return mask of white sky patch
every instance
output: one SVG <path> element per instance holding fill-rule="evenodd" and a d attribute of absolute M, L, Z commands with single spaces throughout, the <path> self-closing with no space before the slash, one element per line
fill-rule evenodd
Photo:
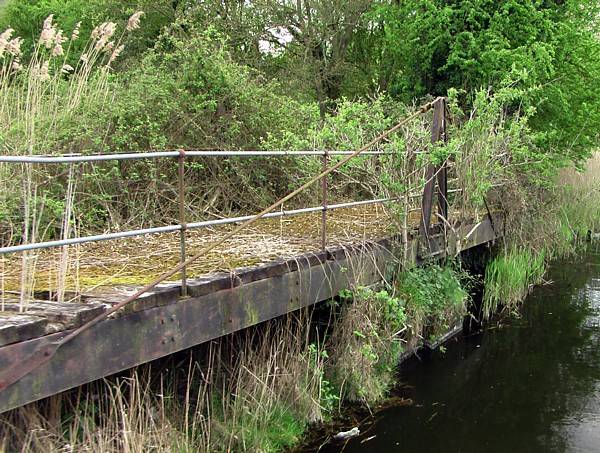
<path fill-rule="evenodd" d="M 267 30 L 267 32 L 273 37 L 275 42 L 268 40 L 259 40 L 259 49 L 262 53 L 271 55 L 275 56 L 280 55 L 283 51 L 286 45 L 290 43 L 293 39 L 293 37 L 286 27 L 274 27 Z"/>

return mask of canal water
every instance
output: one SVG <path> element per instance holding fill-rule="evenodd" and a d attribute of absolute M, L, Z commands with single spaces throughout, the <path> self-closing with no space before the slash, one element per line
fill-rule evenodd
<path fill-rule="evenodd" d="M 321 452 L 484 452 L 600 452 L 600 248 L 573 259 L 555 263 L 545 278 L 552 282 L 535 289 L 525 302 L 519 317 L 510 317 L 478 334 L 462 337 L 447 343 L 445 352 L 438 351 L 410 359 L 401 366 L 400 378 L 403 383 L 396 396 L 412 400 L 412 404 L 394 405 L 378 412 L 361 426 L 361 436 L 346 442 L 330 442 L 321 447 Z"/>

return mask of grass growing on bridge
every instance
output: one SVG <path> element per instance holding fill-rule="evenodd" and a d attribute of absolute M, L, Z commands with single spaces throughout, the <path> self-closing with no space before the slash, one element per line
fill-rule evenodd
<path fill-rule="evenodd" d="M 179 263 L 179 234 L 161 234 L 76 246 L 69 254 L 68 276 L 66 280 L 66 291 L 72 293 L 86 293 L 98 287 L 122 284 L 136 285 L 148 283 Z M 257 223 L 245 233 L 227 242 L 190 266 L 187 273 L 191 278 L 217 271 L 230 271 L 236 268 L 255 265 L 281 258 L 292 258 L 308 252 L 320 250 L 321 242 L 321 214 L 306 214 L 289 218 L 269 219 Z M 373 205 L 335 210 L 328 213 L 328 245 L 333 246 L 383 237 L 391 233 L 394 220 L 386 206 Z M 37 258 L 34 286 L 37 292 L 56 293 L 59 285 L 58 272 L 62 254 L 58 249 L 42 251 Z M 21 263 L 18 255 L 8 257 L 0 256 L 2 288 L 7 292 L 18 292 L 20 287 Z M 218 240 L 231 229 L 231 225 L 217 228 L 190 231 L 187 235 L 188 256 Z M 416 225 L 419 217 L 415 212 L 411 219 L 411 225 Z"/>

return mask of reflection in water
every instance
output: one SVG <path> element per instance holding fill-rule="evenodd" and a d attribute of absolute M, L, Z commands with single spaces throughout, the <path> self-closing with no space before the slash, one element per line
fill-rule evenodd
<path fill-rule="evenodd" d="M 363 435 L 345 444 L 329 444 L 320 451 L 436 452 L 600 452 L 600 253 L 590 253 L 578 260 L 556 263 L 547 277 L 553 283 L 536 289 L 525 304 L 520 318 L 508 320 L 501 328 L 491 328 L 483 334 L 457 340 L 448 345 L 445 355 L 439 352 L 413 359 L 403 365 L 400 378 L 407 384 L 400 392 L 402 396 L 412 398 L 414 405 L 386 409 L 377 415 L 372 425 L 363 427 Z"/>

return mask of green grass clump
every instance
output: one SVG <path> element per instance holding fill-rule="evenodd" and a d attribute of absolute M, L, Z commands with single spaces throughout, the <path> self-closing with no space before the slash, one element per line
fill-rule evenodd
<path fill-rule="evenodd" d="M 424 337 L 430 340 L 434 340 L 445 332 L 466 314 L 466 305 L 469 295 L 461 281 L 467 277 L 465 273 L 452 266 L 431 265 L 427 267 L 417 268 L 406 271 L 400 275 L 396 285 L 398 293 L 403 300 L 408 312 L 410 332 L 410 344 L 414 347 L 418 342 L 419 338 Z"/>
<path fill-rule="evenodd" d="M 485 287 L 483 301 L 483 318 L 488 319 L 502 306 L 513 311 L 528 293 L 532 285 L 539 284 L 542 280 L 546 267 L 545 260 L 546 252 L 535 253 L 528 249 L 512 249 L 507 252 L 498 256 L 488 263 L 485 274 Z"/>
<path fill-rule="evenodd" d="M 306 422 L 294 412 L 291 406 L 280 402 L 274 402 L 267 408 L 262 408 L 250 405 L 235 408 L 236 416 L 219 421 L 213 414 L 213 430 L 216 426 L 218 432 L 217 437 L 218 441 L 213 444 L 214 451 L 227 451 L 233 447 L 235 451 L 252 451 L 270 453 L 282 451 L 297 444 L 302 437 L 306 428 Z"/>

